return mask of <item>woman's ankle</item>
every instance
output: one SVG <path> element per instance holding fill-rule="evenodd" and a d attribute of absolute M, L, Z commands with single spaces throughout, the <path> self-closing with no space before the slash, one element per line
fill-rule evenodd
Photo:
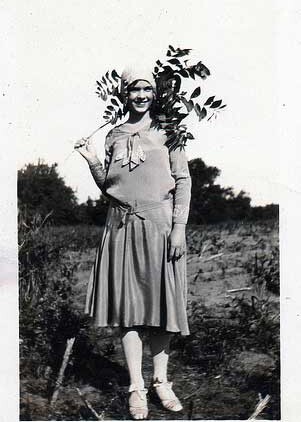
<path fill-rule="evenodd" d="M 130 393 L 131 391 L 140 390 L 144 390 L 145 388 L 145 384 L 143 379 L 138 380 L 139 379 L 135 380 L 131 380 L 131 382 L 129 388 Z"/>
<path fill-rule="evenodd" d="M 167 377 L 166 375 L 158 375 L 160 376 L 154 375 L 152 380 L 154 384 L 155 383 L 164 383 L 168 382 Z"/>

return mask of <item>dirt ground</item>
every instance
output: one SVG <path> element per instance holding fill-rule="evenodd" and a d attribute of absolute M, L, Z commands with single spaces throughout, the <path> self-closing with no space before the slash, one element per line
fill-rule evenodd
<path fill-rule="evenodd" d="M 217 317 L 224 314 L 234 297 L 257 295 L 251 282 L 251 268 L 261 256 L 269 256 L 274 248 L 278 246 L 278 224 L 261 226 L 238 224 L 233 227 L 213 226 L 209 228 L 189 227 L 187 234 L 188 307 L 194 301 L 207 308 Z M 175 391 L 181 399 L 184 408 L 182 412 L 174 414 L 164 410 L 154 398 L 150 397 L 150 409 L 149 420 L 206 420 L 248 419 L 256 406 L 260 394 L 265 395 L 266 387 L 255 384 L 244 389 L 241 383 L 236 382 L 236 375 L 231 375 L 231 370 L 217 366 L 216 370 L 212 369 L 208 370 L 202 365 L 191 365 L 179 360 L 177 352 L 172 350 L 169 368 L 169 377 L 173 382 Z M 127 371 L 117 334 L 110 351 L 105 356 L 97 355 L 97 348 L 93 356 L 87 357 L 87 367 L 80 369 L 78 376 L 67 377 L 65 384 L 60 393 L 56 408 L 57 412 L 47 415 L 53 420 L 96 420 L 96 418 L 84 404 L 75 389 L 79 388 L 85 398 L 104 420 L 125 420 L 130 418 L 127 412 Z M 84 304 L 86 287 L 95 253 L 93 248 L 80 252 L 71 250 L 67 257 L 78 262 L 73 289 L 74 307 L 82 312 Z M 21 388 L 26 399 L 23 403 L 22 420 L 30 413 L 32 420 L 48 420 L 41 408 L 48 409 L 49 404 L 40 390 L 44 388 L 35 378 L 22 380 Z M 279 399 L 276 385 L 271 398 L 270 403 L 259 418 L 279 419 Z M 147 385 L 151 381 L 152 369 L 150 351 L 146 345 L 143 369 Z M 279 295 L 268 292 L 269 300 L 275 303 L 275 310 L 279 305 Z M 104 345 L 99 335 L 99 350 Z M 243 289 L 234 293 L 232 289 Z"/>

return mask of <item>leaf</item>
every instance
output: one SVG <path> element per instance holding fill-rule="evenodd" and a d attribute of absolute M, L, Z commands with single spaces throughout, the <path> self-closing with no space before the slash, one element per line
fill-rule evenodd
<path fill-rule="evenodd" d="M 156 65 L 154 68 L 154 72 L 157 73 L 159 72 L 159 69 Z"/>
<path fill-rule="evenodd" d="M 193 135 L 189 132 L 187 132 L 186 137 L 188 139 L 195 139 Z"/>
<path fill-rule="evenodd" d="M 189 76 L 189 74 L 187 70 L 183 69 L 178 73 L 185 78 L 188 78 Z"/>
<path fill-rule="evenodd" d="M 173 52 L 175 52 L 175 48 L 174 50 L 173 46 L 169 45 L 168 48 Z"/>
<path fill-rule="evenodd" d="M 159 61 L 161 60 L 157 60 L 156 63 L 160 68 L 162 66 L 162 62 Z"/>
<path fill-rule="evenodd" d="M 115 68 L 113 71 L 112 69 L 111 75 L 113 79 L 117 82 L 119 81 L 120 77 L 116 71 Z"/>
<path fill-rule="evenodd" d="M 219 108 L 221 109 L 225 108 L 227 105 L 225 105 L 227 104 L 223 105 Z"/>
<path fill-rule="evenodd" d="M 195 74 L 193 69 L 191 68 L 187 68 L 187 70 L 191 78 L 195 80 Z"/>
<path fill-rule="evenodd" d="M 206 79 L 208 75 L 209 76 L 210 76 L 210 72 L 208 68 L 200 61 L 195 67 L 195 73 L 203 79 Z"/>
<path fill-rule="evenodd" d="M 218 101 L 214 101 L 210 106 L 210 108 L 217 108 L 222 104 L 222 100 L 216 100 Z"/>
<path fill-rule="evenodd" d="M 195 98 L 199 96 L 201 92 L 201 88 L 199 87 L 197 87 L 193 92 L 190 97 L 190 99 L 191 99 Z"/>
<path fill-rule="evenodd" d="M 194 108 L 197 115 L 198 116 L 202 115 L 201 114 L 201 108 L 199 104 L 195 104 Z"/>
<path fill-rule="evenodd" d="M 113 98 L 111 100 L 112 104 L 114 104 L 114 105 L 119 107 L 119 105 L 117 101 Z"/>
<path fill-rule="evenodd" d="M 216 96 L 212 96 L 208 98 L 204 104 L 205 106 L 210 105 L 213 101 L 215 97 Z"/>
<path fill-rule="evenodd" d="M 188 101 L 184 98 L 186 97 L 181 97 L 181 100 L 185 106 L 188 112 L 190 112 L 194 107 L 193 101 L 192 100 Z"/>
<path fill-rule="evenodd" d="M 113 81 L 110 79 L 109 75 L 109 71 L 107 71 L 105 75 L 105 76 L 109 82 L 113 85 Z"/>
<path fill-rule="evenodd" d="M 103 76 L 101 79 L 104 84 L 107 85 L 107 82 L 105 78 Z"/>
<path fill-rule="evenodd" d="M 174 56 L 175 57 L 182 57 L 186 55 L 188 55 L 191 50 L 192 49 L 180 49 L 178 48 L 175 53 Z"/>
<path fill-rule="evenodd" d="M 115 111 L 114 107 L 110 105 L 108 105 L 107 108 L 108 110 Z"/>
<path fill-rule="evenodd" d="M 174 58 L 173 59 L 169 59 L 168 62 L 175 65 L 180 66 L 181 66 L 181 64 L 179 60 Z"/>
<path fill-rule="evenodd" d="M 206 117 L 207 115 L 207 111 L 205 107 L 203 107 L 200 113 L 199 120 L 200 121 Z"/>
<path fill-rule="evenodd" d="M 166 55 L 169 56 L 171 56 L 171 54 L 170 50 L 168 50 Z"/>

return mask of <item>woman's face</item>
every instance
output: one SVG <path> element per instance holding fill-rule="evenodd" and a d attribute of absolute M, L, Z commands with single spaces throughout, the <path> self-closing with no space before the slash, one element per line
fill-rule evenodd
<path fill-rule="evenodd" d="M 154 94 L 153 89 L 150 83 L 146 81 L 142 80 L 138 80 L 131 84 L 128 88 L 128 106 L 129 110 L 138 113 L 144 113 L 149 110 L 154 98 Z"/>

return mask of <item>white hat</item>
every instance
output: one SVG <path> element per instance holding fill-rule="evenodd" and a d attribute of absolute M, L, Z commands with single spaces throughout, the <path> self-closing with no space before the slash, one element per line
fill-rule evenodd
<path fill-rule="evenodd" d="M 129 67 L 125 68 L 121 75 L 121 92 L 124 97 L 127 95 L 127 87 L 134 82 L 138 80 L 144 80 L 150 83 L 150 85 L 154 88 L 152 89 L 156 89 L 156 85 L 155 80 L 153 74 L 149 69 L 145 68 L 140 68 L 137 66 L 132 66 L 134 67 Z"/>

